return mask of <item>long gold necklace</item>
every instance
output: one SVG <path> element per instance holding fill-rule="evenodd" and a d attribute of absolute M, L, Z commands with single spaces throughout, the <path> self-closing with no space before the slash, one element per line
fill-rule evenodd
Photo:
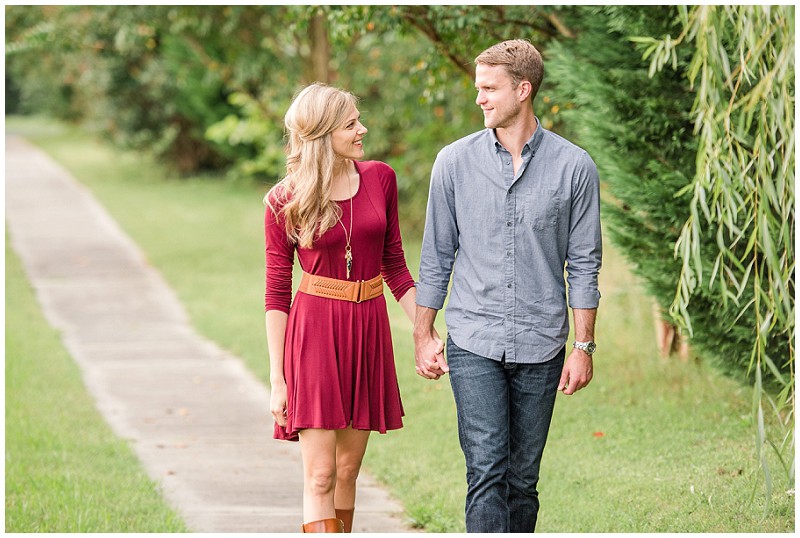
<path fill-rule="evenodd" d="M 349 232 L 345 227 L 339 215 L 338 220 L 344 231 L 346 240 L 345 253 L 344 257 L 346 262 L 346 278 L 349 279 L 352 266 L 352 255 L 351 242 L 352 234 L 353 212 L 353 197 L 351 191 L 351 176 L 348 172 L 348 194 L 351 194 L 350 199 L 350 227 Z"/>

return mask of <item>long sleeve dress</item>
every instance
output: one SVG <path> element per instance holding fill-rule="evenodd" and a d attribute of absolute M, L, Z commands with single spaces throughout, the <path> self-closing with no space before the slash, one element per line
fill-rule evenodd
<path fill-rule="evenodd" d="M 305 428 L 342 429 L 351 424 L 354 429 L 384 432 L 402 427 L 403 410 L 396 374 L 389 320 L 384 295 L 359 303 L 313 296 L 298 291 L 292 303 L 292 269 L 296 252 L 301 268 L 309 274 L 346 280 L 345 231 L 339 223 L 325 232 L 310 248 L 302 248 L 289 241 L 282 218 L 267 207 L 265 217 L 266 271 L 265 309 L 287 312 L 288 318 L 285 338 L 284 373 L 287 386 L 287 426 L 275 425 L 274 438 L 298 441 L 298 431 Z M 398 222 L 396 175 L 390 166 L 378 161 L 355 162 L 360 178 L 359 188 L 352 199 L 352 267 L 349 281 L 370 280 L 380 273 L 397 301 L 415 284 L 406 264 Z M 341 209 L 341 222 L 349 228 L 351 204 L 349 199 L 337 202 Z M 278 208 L 279 198 L 274 192 L 269 195 L 272 206 Z"/>

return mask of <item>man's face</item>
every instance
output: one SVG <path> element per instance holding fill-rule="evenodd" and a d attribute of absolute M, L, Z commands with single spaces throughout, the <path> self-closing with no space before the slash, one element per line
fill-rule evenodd
<path fill-rule="evenodd" d="M 507 128 L 515 123 L 521 109 L 521 102 L 511 79 L 504 66 L 492 66 L 479 63 L 476 67 L 475 87 L 478 91 L 476 102 L 484 112 L 484 125 L 488 128 Z"/>

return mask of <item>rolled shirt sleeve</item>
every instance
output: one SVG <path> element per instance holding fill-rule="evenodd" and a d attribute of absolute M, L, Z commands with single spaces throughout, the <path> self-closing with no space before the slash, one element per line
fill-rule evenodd
<path fill-rule="evenodd" d="M 426 214 L 426 221 L 423 238 L 420 265 L 419 280 L 416 285 L 417 292 L 416 301 L 417 305 L 439 310 L 443 307 L 445 301 L 458 243 L 458 228 L 455 208 L 453 179 L 448 165 L 447 147 L 437 156 L 432 170 Z"/>
<path fill-rule="evenodd" d="M 588 154 L 584 153 L 575 171 L 573 182 L 566 263 L 569 306 L 573 308 L 589 309 L 598 308 L 600 295 L 598 285 L 598 276 L 602 262 L 602 244 L 600 218 L 600 200 L 599 177 L 596 166 Z"/>

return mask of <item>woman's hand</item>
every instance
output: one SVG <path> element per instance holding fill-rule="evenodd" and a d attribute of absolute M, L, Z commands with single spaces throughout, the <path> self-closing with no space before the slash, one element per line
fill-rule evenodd
<path fill-rule="evenodd" d="M 434 327 L 434 322 L 437 310 L 417 305 L 415 311 L 413 336 L 415 345 L 415 358 L 417 374 L 424 378 L 437 380 L 449 370 L 444 354 L 444 345 Z"/>
<path fill-rule="evenodd" d="M 416 370 L 417 374 L 424 378 L 436 380 L 449 371 L 443 351 L 444 345 L 434 328 L 432 334 L 424 335 L 419 335 L 415 333 L 414 337 L 415 341 L 415 354 Z"/>
<path fill-rule="evenodd" d="M 285 428 L 287 420 L 286 414 L 287 398 L 287 390 L 285 381 L 281 380 L 282 381 L 272 382 L 270 407 L 271 413 L 275 421 L 280 426 Z"/>

